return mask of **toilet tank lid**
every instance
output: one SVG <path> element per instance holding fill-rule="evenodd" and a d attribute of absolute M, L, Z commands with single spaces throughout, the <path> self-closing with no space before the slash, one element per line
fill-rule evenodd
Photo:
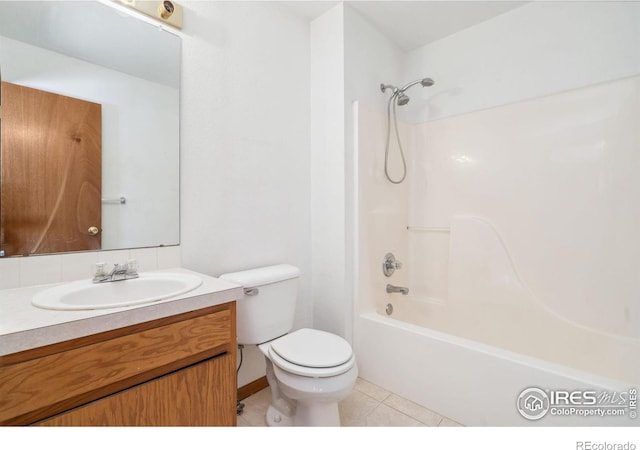
<path fill-rule="evenodd" d="M 264 267 L 242 271 L 224 274 L 219 277 L 220 279 L 232 282 L 248 288 L 269 284 L 290 279 L 297 278 L 301 272 L 297 267 L 286 264 L 281 264 Z"/>

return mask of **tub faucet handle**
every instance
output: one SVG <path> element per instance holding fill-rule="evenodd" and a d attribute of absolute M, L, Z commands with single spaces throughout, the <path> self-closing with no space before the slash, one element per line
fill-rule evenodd
<path fill-rule="evenodd" d="M 391 253 L 386 253 L 383 263 L 383 272 L 386 277 L 390 277 L 396 270 L 402 268 L 402 263 L 394 258 L 396 257 Z"/>

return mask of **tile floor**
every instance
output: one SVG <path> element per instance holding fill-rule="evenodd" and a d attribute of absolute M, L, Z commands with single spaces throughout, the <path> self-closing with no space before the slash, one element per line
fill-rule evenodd
<path fill-rule="evenodd" d="M 339 404 L 340 417 L 342 426 L 375 426 L 396 427 L 407 426 L 411 427 L 434 426 L 462 426 L 452 420 L 383 389 L 358 377 L 353 391 L 346 399 Z M 271 390 L 267 388 L 243 400 L 245 407 L 242 415 L 238 416 L 238 426 L 266 426 L 265 415 L 271 399 Z"/>

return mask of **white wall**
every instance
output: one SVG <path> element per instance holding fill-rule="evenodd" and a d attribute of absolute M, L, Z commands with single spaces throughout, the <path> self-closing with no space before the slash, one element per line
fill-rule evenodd
<path fill-rule="evenodd" d="M 184 2 L 181 153 L 181 240 L 184 267 L 215 276 L 228 272 L 280 263 L 291 263 L 302 270 L 296 327 L 311 326 L 312 301 L 311 290 L 311 234 L 309 124 L 309 24 L 274 2 L 191 2 Z M 245 348 L 245 358 L 239 381 L 239 387 L 265 374 L 263 358 L 255 347 Z"/>
<path fill-rule="evenodd" d="M 366 21 L 347 4 L 339 4 L 311 22 L 311 128 L 312 206 L 314 327 L 341 335 L 350 341 L 352 337 L 354 295 L 356 291 L 354 271 L 355 229 L 356 218 L 353 102 L 357 100 L 381 110 L 385 110 L 387 97 L 380 92 L 379 83 L 398 83 L 403 63 L 403 53 L 399 48 Z"/>
<path fill-rule="evenodd" d="M 344 88 L 344 50 L 343 5 L 339 4 L 310 23 L 310 34 L 311 76 L 310 81 L 311 133 L 310 137 L 311 153 L 311 187 L 312 223 L 311 227 L 313 270 L 313 316 L 315 328 L 346 336 L 347 324 L 345 313 L 349 301 L 345 285 L 346 260 L 345 255 L 345 207 Z"/>
<path fill-rule="evenodd" d="M 381 83 L 397 85 L 405 84 L 408 80 L 403 79 L 404 74 L 406 55 L 398 46 L 374 27 L 347 3 L 344 7 L 344 61 L 345 111 L 349 112 L 345 117 L 347 134 L 353 134 L 351 125 L 353 120 L 351 104 L 356 101 L 365 106 L 385 113 L 390 91 L 382 93 L 379 87 Z M 352 140 L 347 138 L 346 143 L 351 146 Z"/>
<path fill-rule="evenodd" d="M 411 95 L 414 99 L 407 107 L 407 118 L 413 123 L 474 111 L 632 75 L 640 71 L 638 44 L 640 40 L 640 4 L 636 2 L 533 2 L 408 53 L 406 78 L 410 80 L 429 76 L 435 80 L 435 85 L 427 89 L 412 88 Z"/>
<path fill-rule="evenodd" d="M 178 206 L 179 196 L 177 169 L 179 157 L 175 150 L 178 146 L 178 118 L 179 92 L 175 89 L 11 39 L 0 37 L 0 57 L 3 80 L 30 87 L 102 104 L 102 198 L 126 197 L 127 204 L 102 204 L 102 249 L 108 249 L 178 244 L 179 237 Z"/>

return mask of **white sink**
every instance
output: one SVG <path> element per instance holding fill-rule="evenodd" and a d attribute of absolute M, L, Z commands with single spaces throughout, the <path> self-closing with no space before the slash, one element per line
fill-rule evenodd
<path fill-rule="evenodd" d="M 97 283 L 87 280 L 72 282 L 47 289 L 36 294 L 32 299 L 32 305 L 41 308 L 59 310 L 82 310 L 114 308 L 148 303 L 180 295 L 190 291 L 201 285 L 202 281 L 197 275 L 179 273 L 141 273 L 139 278 L 120 281 Z"/>

